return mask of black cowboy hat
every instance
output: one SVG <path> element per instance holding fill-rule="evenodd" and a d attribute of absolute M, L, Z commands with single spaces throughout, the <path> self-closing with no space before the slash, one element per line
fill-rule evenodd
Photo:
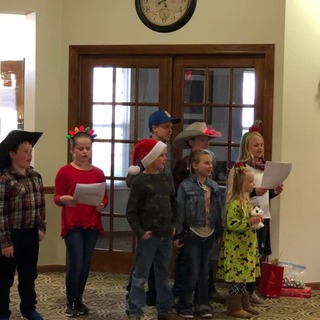
<path fill-rule="evenodd" d="M 14 150 L 16 146 L 25 141 L 28 141 L 33 146 L 35 145 L 40 137 L 43 133 L 41 132 L 31 132 L 19 130 L 11 130 L 13 131 L 9 132 L 5 139 L 0 143 L 0 173 L 6 168 L 10 166 L 11 164 L 11 159 L 9 155 L 10 151 Z"/>

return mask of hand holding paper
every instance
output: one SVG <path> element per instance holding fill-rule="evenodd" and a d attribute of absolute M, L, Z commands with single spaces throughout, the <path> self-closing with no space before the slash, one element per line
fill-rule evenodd
<path fill-rule="evenodd" d="M 76 186 L 73 197 L 77 202 L 81 204 L 85 204 L 95 206 L 99 206 L 101 203 L 105 193 L 105 189 L 106 187 L 105 183 L 82 184 L 77 183 Z"/>
<path fill-rule="evenodd" d="M 288 177 L 291 171 L 292 167 L 292 163 L 283 163 L 277 162 L 267 161 L 265 167 L 261 185 L 262 188 L 265 188 L 270 189 L 282 184 L 284 180 Z"/>

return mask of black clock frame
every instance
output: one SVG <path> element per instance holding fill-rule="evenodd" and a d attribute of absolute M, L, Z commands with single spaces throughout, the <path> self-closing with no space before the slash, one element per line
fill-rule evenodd
<path fill-rule="evenodd" d="M 140 5 L 141 0 L 135 0 L 135 5 L 136 11 L 140 19 L 143 23 L 146 26 L 152 30 L 157 32 L 166 33 L 175 31 L 183 27 L 190 20 L 194 13 L 196 7 L 197 1 L 198 0 L 190 0 L 190 5 L 188 8 L 186 13 L 176 22 L 170 25 L 164 26 L 160 26 L 153 23 L 149 20 L 146 18 Z"/>

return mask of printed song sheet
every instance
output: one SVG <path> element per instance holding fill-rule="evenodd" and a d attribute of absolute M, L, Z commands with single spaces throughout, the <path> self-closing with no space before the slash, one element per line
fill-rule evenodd
<path fill-rule="evenodd" d="M 105 187 L 106 187 L 105 183 L 94 183 L 92 184 L 76 184 L 76 186 L 75 191 L 73 196 L 75 200 L 79 203 L 84 204 L 95 206 L 98 206 L 101 202 L 105 193 Z"/>
<path fill-rule="evenodd" d="M 292 167 L 292 163 L 282 163 L 278 162 L 266 161 L 261 187 L 269 189 L 273 188 L 278 185 L 282 184 L 284 180 L 288 177 L 291 171 Z"/>

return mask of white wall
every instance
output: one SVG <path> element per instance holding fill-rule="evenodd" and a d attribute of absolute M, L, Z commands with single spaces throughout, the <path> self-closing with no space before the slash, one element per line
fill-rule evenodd
<path fill-rule="evenodd" d="M 273 202 L 273 248 L 276 254 L 283 252 L 283 259 L 307 265 L 306 281 L 320 281 L 319 266 L 319 258 L 313 247 L 320 241 L 316 231 L 318 222 L 315 202 L 319 177 L 317 162 L 320 152 L 318 122 L 320 105 L 318 87 L 320 75 L 319 58 L 319 23 L 320 1 L 314 0 L 199 0 L 194 15 L 185 27 L 175 32 L 166 34 L 157 33 L 144 26 L 135 12 L 134 1 L 124 0 L 27 0 L 2 0 L 0 4 L 0 12 L 36 12 L 37 36 L 35 98 L 35 128 L 28 129 L 44 130 L 44 135 L 36 148 L 36 167 L 43 175 L 46 186 L 52 186 L 57 169 L 67 161 L 67 143 L 64 137 L 67 132 L 68 82 L 68 61 L 69 45 L 130 44 L 241 44 L 270 43 L 275 44 L 275 75 L 273 141 L 273 159 L 280 161 L 293 161 L 293 172 L 286 182 L 283 195 Z M 59 236 L 59 208 L 53 205 L 50 194 L 48 200 L 48 237 L 42 245 L 40 264 L 64 264 L 64 245 Z M 303 223 L 307 223 L 307 228 L 302 228 Z M 308 157 L 304 154 L 309 151 Z"/>

